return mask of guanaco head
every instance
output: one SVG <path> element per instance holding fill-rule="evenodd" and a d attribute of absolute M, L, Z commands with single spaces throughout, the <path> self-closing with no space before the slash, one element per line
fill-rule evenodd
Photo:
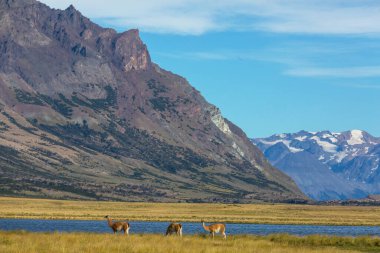
<path fill-rule="evenodd" d="M 110 219 L 109 215 L 106 215 L 104 218 L 108 219 L 109 217 Z"/>

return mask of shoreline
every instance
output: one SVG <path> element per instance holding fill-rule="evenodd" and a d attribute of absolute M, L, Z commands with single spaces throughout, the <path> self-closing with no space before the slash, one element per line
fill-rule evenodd
<path fill-rule="evenodd" d="M 162 231 L 162 233 L 134 233 L 130 232 L 129 235 L 124 235 L 122 231 L 115 234 L 114 235 L 111 229 L 109 232 L 79 231 L 31 231 L 22 229 L 10 230 L 4 230 L 0 229 L 0 235 L 3 234 L 33 234 L 52 235 L 56 234 L 61 235 L 78 235 L 82 234 L 91 235 L 105 235 L 125 237 L 137 236 L 141 237 L 146 236 L 159 236 L 171 238 L 178 238 L 180 237 L 174 234 L 166 236 L 165 231 Z M 285 236 L 295 238 L 322 237 L 320 238 L 338 238 L 349 239 L 368 238 L 375 239 L 380 241 L 380 236 L 372 235 L 360 235 L 356 236 L 344 235 L 313 234 L 302 235 L 298 235 L 289 233 L 272 233 L 264 235 L 260 234 L 252 234 L 248 233 L 240 234 L 232 234 L 226 233 L 228 238 L 252 237 L 253 238 L 264 238 L 280 236 Z M 185 232 L 181 237 L 207 238 L 211 235 L 205 231 L 203 232 L 190 234 Z M 215 234 L 215 238 L 223 239 L 222 235 L 219 234 Z"/>
<path fill-rule="evenodd" d="M 228 221 L 222 221 L 222 223 L 228 224 L 251 225 L 270 225 L 277 226 L 275 225 L 282 226 L 324 226 L 329 227 L 327 226 L 344 227 L 376 227 L 380 225 L 376 224 L 352 224 L 354 225 L 337 223 L 338 224 L 331 223 L 327 224 L 315 223 L 270 223 L 260 222 L 256 223 L 250 222 Z M 39 220 L 43 221 L 44 220 L 67 221 L 106 221 L 101 218 L 85 219 L 81 219 L 76 217 L 74 218 L 65 219 L 61 217 L 50 217 L 46 218 L 42 217 L 36 218 L 38 217 L 27 217 L 23 216 L 17 217 L 4 217 L 0 216 L 0 220 Z M 137 219 L 121 218 L 116 220 L 127 220 L 130 222 L 153 222 L 168 223 L 172 222 L 189 223 L 201 223 L 197 220 L 168 220 L 160 219 L 162 220 L 152 219 Z"/>
<path fill-rule="evenodd" d="M 380 207 L 376 206 L 333 206 L 282 204 L 245 204 L 169 203 L 135 202 L 116 202 L 44 199 L 0 197 L 0 219 L 27 219 L 56 220 L 103 220 L 104 215 L 110 215 L 116 220 L 167 222 L 171 221 L 186 222 L 199 222 L 203 219 L 209 222 L 221 222 L 239 224 L 287 225 L 356 226 L 380 226 Z"/>

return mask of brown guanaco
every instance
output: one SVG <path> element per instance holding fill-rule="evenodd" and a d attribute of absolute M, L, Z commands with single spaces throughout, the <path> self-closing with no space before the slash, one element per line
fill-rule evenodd
<path fill-rule="evenodd" d="M 126 234 L 129 235 L 130 224 L 127 222 L 113 222 L 113 221 L 108 215 L 103 218 L 106 218 L 108 222 L 108 226 L 113 230 L 114 234 L 117 234 L 115 233 L 123 230 L 125 235 Z"/>
<path fill-rule="evenodd" d="M 168 227 L 166 232 L 166 236 L 171 234 L 176 233 L 178 237 L 179 236 L 182 237 L 182 225 L 178 223 L 171 223 Z"/>
<path fill-rule="evenodd" d="M 208 226 L 206 226 L 203 220 L 201 222 L 203 227 L 206 231 L 210 232 L 210 236 L 211 235 L 213 239 L 215 235 L 215 233 L 219 233 L 222 234 L 224 239 L 226 239 L 226 235 L 225 231 L 226 229 L 226 225 L 224 224 L 218 223 L 220 224 L 211 224 Z"/>

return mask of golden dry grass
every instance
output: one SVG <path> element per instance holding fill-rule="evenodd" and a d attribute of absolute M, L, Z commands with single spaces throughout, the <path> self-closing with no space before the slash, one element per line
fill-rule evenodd
<path fill-rule="evenodd" d="M 337 225 L 380 225 L 380 207 L 358 207 L 336 206 L 295 205 L 279 204 L 204 204 L 174 203 L 142 203 L 120 202 L 78 201 L 54 200 L 0 197 L 0 218 L 57 219 L 72 219 L 93 220 L 102 219 L 106 215 L 110 215 L 116 219 L 121 219 L 149 221 L 193 221 L 197 222 L 204 219 L 210 222 L 217 221 L 232 223 L 289 224 L 314 224 Z"/>
<path fill-rule="evenodd" d="M 202 252 L 206 253 L 227 252 L 245 253 L 243 252 L 267 253 L 315 253 L 313 252 L 326 253 L 359 252 L 378 252 L 379 248 L 379 239 L 366 238 L 363 242 L 361 238 L 358 242 L 351 238 L 336 238 L 332 240 L 326 237 L 310 238 L 301 238 L 284 235 L 260 237 L 256 236 L 231 236 L 226 240 L 219 238 L 213 240 L 207 237 L 197 236 L 184 236 L 183 238 L 173 237 L 165 237 L 161 235 L 132 235 L 128 237 L 123 235 L 97 234 L 73 233 L 38 233 L 16 232 L 0 232 L 0 252 L 9 253 L 43 253 L 52 252 L 56 253 L 85 252 L 95 252 L 99 253 L 108 252 L 132 252 L 141 253 L 145 252 L 170 253 Z M 319 242 L 320 246 L 314 245 Z"/>

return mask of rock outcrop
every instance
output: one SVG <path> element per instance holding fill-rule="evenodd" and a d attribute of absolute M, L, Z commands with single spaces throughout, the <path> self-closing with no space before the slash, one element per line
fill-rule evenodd
<path fill-rule="evenodd" d="M 306 199 L 290 178 L 272 167 L 238 127 L 222 117 L 220 111 L 205 100 L 184 78 L 162 69 L 151 61 L 146 45 L 140 39 L 138 30 L 131 30 L 120 34 L 113 30 L 103 28 L 93 23 L 72 6 L 64 10 L 55 10 L 34 0 L 0 0 L 0 101 L 2 105 L 0 115 L 0 171 L 1 179 L 0 190 L 2 194 L 68 198 L 111 199 L 155 201 L 213 201 L 236 202 L 271 201 L 283 202 L 302 201 Z"/>

